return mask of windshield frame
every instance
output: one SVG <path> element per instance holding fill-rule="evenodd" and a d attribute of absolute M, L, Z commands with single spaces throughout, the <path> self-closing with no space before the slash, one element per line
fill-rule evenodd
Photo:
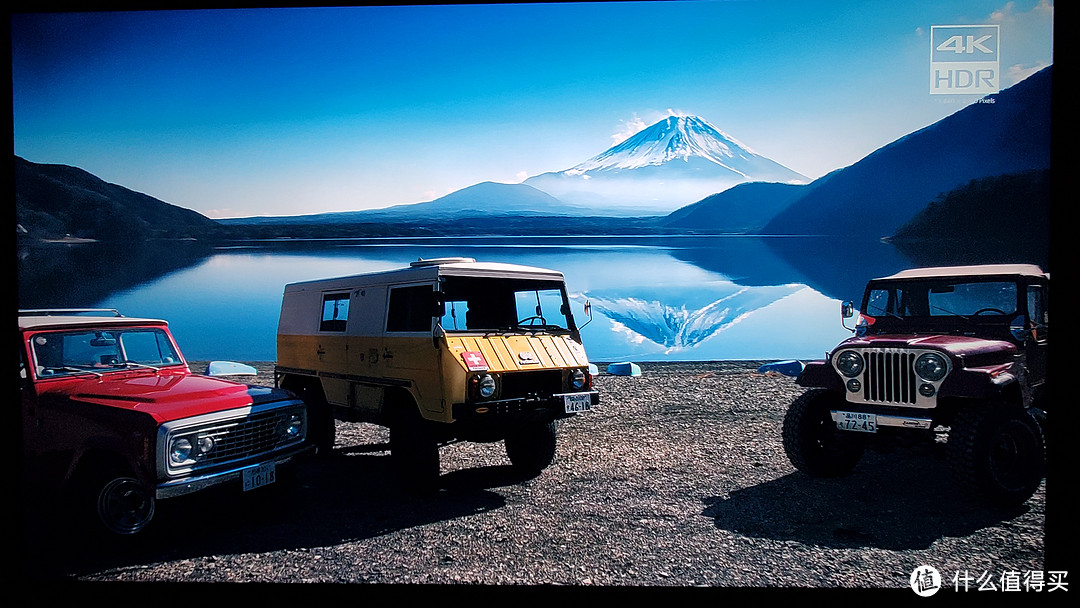
<path fill-rule="evenodd" d="M 142 326 L 109 326 L 105 327 L 85 327 L 33 332 L 26 337 L 34 378 L 44 380 L 83 375 L 101 376 L 109 373 L 142 369 L 157 371 L 164 368 L 187 365 L 177 345 L 169 332 L 160 327 Z M 137 354 L 130 339 L 136 335 L 141 336 L 147 335 L 153 338 L 153 347 L 158 353 L 158 357 L 148 358 L 140 355 L 146 351 L 145 345 L 139 345 Z M 71 352 L 72 347 L 84 351 L 77 354 Z M 55 348 L 55 352 L 48 351 Z"/>
<path fill-rule="evenodd" d="M 865 289 L 856 326 L 856 335 L 913 334 L 931 333 L 980 336 L 997 339 L 1016 339 L 1015 330 L 1027 326 L 1027 287 L 1033 283 L 1016 276 L 991 275 L 981 276 L 960 275 L 956 276 L 933 276 L 913 278 L 887 278 L 871 280 Z M 989 284 L 997 284 L 1012 291 L 1008 306 L 998 311 L 991 309 L 996 305 L 1002 305 L 1003 300 L 982 303 L 982 308 L 969 307 L 948 309 L 939 306 L 931 311 L 930 290 L 936 287 L 967 285 L 976 288 Z M 921 304 L 923 314 L 901 314 L 897 308 L 895 299 L 899 290 L 924 291 Z M 890 311 L 874 310 L 871 305 L 872 295 L 878 291 L 890 291 L 889 301 Z"/>
<path fill-rule="evenodd" d="M 437 320 L 447 334 L 538 333 L 573 334 L 577 329 L 564 281 L 552 279 L 494 277 L 471 277 L 450 275 L 441 277 L 439 291 L 444 314 Z M 480 322 L 474 326 L 468 322 L 470 310 Z M 526 311 L 525 306 L 536 306 Z M 510 321 L 511 312 L 515 318 Z"/>

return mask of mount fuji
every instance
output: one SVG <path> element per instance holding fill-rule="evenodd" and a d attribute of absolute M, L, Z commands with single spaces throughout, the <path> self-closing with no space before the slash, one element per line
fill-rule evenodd
<path fill-rule="evenodd" d="M 594 157 L 566 170 L 541 174 L 521 182 L 558 198 L 565 203 L 586 206 L 606 214 L 631 215 L 664 214 L 745 182 L 775 182 L 801 184 L 810 182 L 807 177 L 757 153 L 701 118 L 694 116 L 669 116 Z"/>

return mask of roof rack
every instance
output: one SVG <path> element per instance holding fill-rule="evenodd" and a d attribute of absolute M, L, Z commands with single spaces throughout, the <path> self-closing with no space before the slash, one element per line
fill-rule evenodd
<path fill-rule="evenodd" d="M 94 308 L 66 308 L 64 309 L 21 309 L 17 312 L 21 316 L 42 316 L 65 315 L 71 315 L 91 313 L 110 313 L 116 317 L 124 316 L 116 309 Z"/>
<path fill-rule="evenodd" d="M 474 258 L 464 257 L 444 257 L 442 258 L 433 258 L 425 259 L 421 258 L 416 261 L 410 263 L 410 267 L 419 267 L 436 266 L 445 264 L 462 263 L 472 263 L 476 261 Z"/>

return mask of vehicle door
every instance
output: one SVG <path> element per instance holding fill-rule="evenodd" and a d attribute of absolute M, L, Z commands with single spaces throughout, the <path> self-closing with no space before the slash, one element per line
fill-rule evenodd
<path fill-rule="evenodd" d="M 1048 317 L 1048 291 L 1046 285 L 1032 284 L 1027 287 L 1028 330 L 1025 340 L 1025 351 L 1027 362 L 1027 372 L 1029 384 L 1034 387 L 1043 385 L 1047 381 L 1049 324 Z"/>
<path fill-rule="evenodd" d="M 413 391 L 423 409 L 435 413 L 443 412 L 446 407 L 442 393 L 441 367 L 441 355 L 434 335 L 436 319 L 442 315 L 437 312 L 437 285 L 430 281 L 391 285 L 387 295 L 386 321 L 380 360 L 387 378 L 399 382 Z"/>

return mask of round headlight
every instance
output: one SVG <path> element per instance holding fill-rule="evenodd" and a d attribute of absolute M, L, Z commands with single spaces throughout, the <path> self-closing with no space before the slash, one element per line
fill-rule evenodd
<path fill-rule="evenodd" d="M 198 450 L 200 454 L 205 454 L 213 450 L 215 443 L 214 439 L 212 437 L 203 435 L 197 438 L 197 442 Z"/>
<path fill-rule="evenodd" d="M 480 379 L 479 388 L 479 395 L 484 398 L 489 398 L 495 394 L 496 388 L 496 384 L 494 378 L 490 375 L 485 375 Z"/>
<path fill-rule="evenodd" d="M 935 353 L 925 353 L 916 359 L 914 367 L 916 374 L 927 381 L 934 382 L 941 380 L 948 373 L 948 362 L 942 355 Z"/>
<path fill-rule="evenodd" d="M 290 437 L 297 437 L 301 435 L 303 427 L 303 418 L 299 414 L 295 414 L 290 418 L 289 423 L 285 429 L 285 434 Z"/>
<path fill-rule="evenodd" d="M 573 390 L 581 390 L 585 386 L 586 380 L 586 376 L 582 370 L 578 369 L 573 371 L 570 376 L 570 380 L 571 386 Z"/>
<path fill-rule="evenodd" d="M 863 369 L 864 364 L 862 356 L 855 351 L 849 350 L 840 353 L 836 358 L 836 367 L 839 372 L 845 376 L 850 377 L 854 377 L 859 375 Z"/>
<path fill-rule="evenodd" d="M 174 440 L 170 447 L 170 460 L 176 464 L 182 464 L 190 459 L 192 449 L 192 445 L 189 439 L 182 437 Z"/>

